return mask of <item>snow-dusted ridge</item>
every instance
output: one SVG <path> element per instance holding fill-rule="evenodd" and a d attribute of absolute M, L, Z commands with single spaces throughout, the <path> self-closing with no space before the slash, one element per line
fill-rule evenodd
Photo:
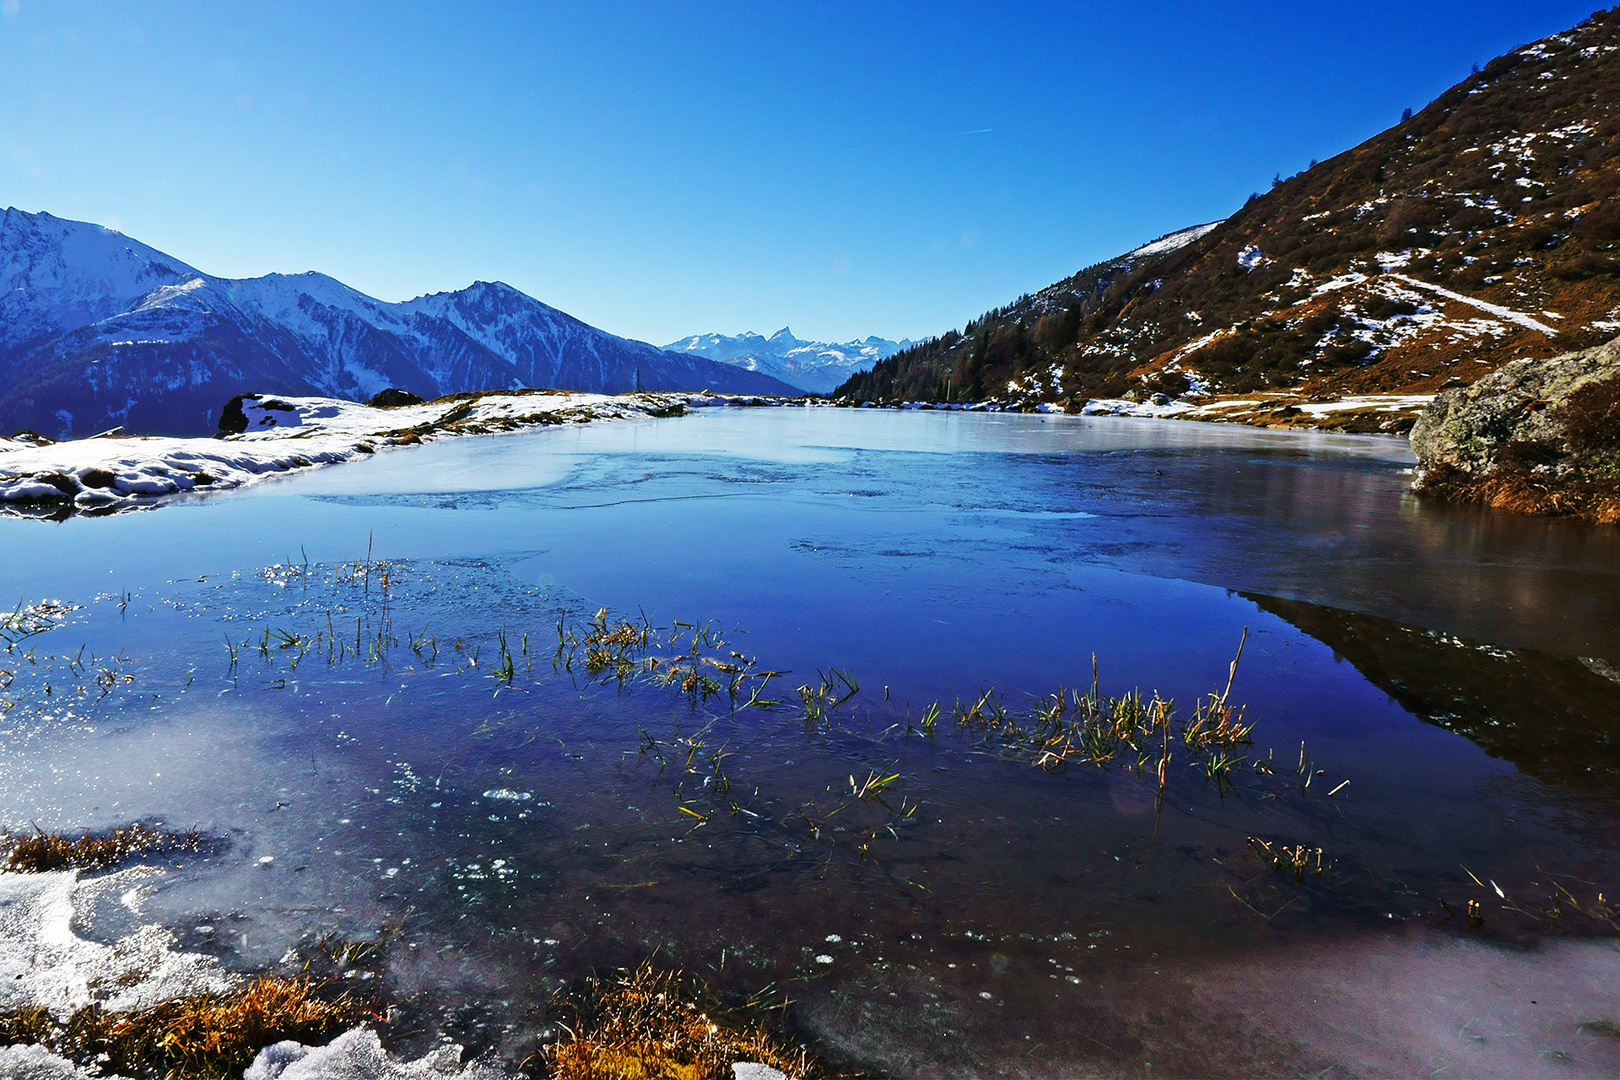
<path fill-rule="evenodd" d="M 1134 260 L 1168 253 L 1179 249 L 1203 237 L 1223 223 L 1223 219 L 1170 233 L 1126 253 L 1121 259 Z"/>
<path fill-rule="evenodd" d="M 0 210 L 0 433 L 27 428 L 55 438 L 80 437 L 116 426 L 163 435 L 206 435 L 214 429 L 219 403 L 242 391 L 363 399 L 391 386 L 425 397 L 493 388 L 554 387 L 597 394 L 636 390 L 786 394 L 796 388 L 769 375 L 690 353 L 678 354 L 605 332 L 500 282 L 476 282 L 466 288 L 395 303 L 375 299 L 321 273 L 273 274 L 242 280 L 214 277 L 128 237 L 94 225 L 11 209 Z"/>
<path fill-rule="evenodd" d="M 641 392 L 614 396 L 553 391 L 520 390 L 457 394 L 419 405 L 380 408 L 332 398 L 248 396 L 241 404 L 246 430 L 219 438 L 186 438 L 103 436 L 60 442 L 0 439 L 0 515 L 58 519 L 76 513 L 99 514 L 150 508 L 189 493 L 240 487 L 278 474 L 354 460 L 390 448 L 448 436 L 486 434 L 548 425 L 677 416 L 692 408 L 722 405 L 788 404 L 797 399 L 728 395 Z"/>

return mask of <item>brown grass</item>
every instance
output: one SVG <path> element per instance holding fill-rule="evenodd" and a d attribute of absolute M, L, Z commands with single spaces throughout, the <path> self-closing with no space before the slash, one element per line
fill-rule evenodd
<path fill-rule="evenodd" d="M 1447 465 L 1428 471 L 1415 488 L 1418 493 L 1456 502 L 1479 504 L 1496 509 L 1532 515 L 1573 517 L 1605 524 L 1620 523 L 1620 482 L 1606 481 L 1552 485 L 1523 468 L 1499 467 L 1485 475 L 1477 477 Z"/>
<path fill-rule="evenodd" d="M 146 1009 L 110 1013 L 96 1005 L 76 1011 L 66 1022 L 57 1022 L 43 1009 L 26 1009 L 0 1013 L 0 1043 L 37 1043 L 80 1064 L 99 1066 L 103 1071 L 138 1078 L 213 1080 L 239 1076 L 262 1048 L 286 1039 L 310 1042 L 361 1022 L 382 1020 L 382 1016 L 345 993 L 328 999 L 317 995 L 322 986 L 310 980 L 265 976 L 226 994 L 178 998 Z"/>
<path fill-rule="evenodd" d="M 35 827 L 34 834 L 0 834 L 0 851 L 4 851 L 4 861 L 0 863 L 0 871 L 34 873 L 53 871 L 69 868 L 100 869 L 115 865 L 136 854 L 157 851 L 200 851 L 203 841 L 202 834 L 196 830 L 181 833 L 150 828 L 136 824 L 98 836 L 87 832 L 77 839 L 61 833 L 48 833 Z"/>
<path fill-rule="evenodd" d="M 659 1077 L 674 1080 L 732 1080 L 731 1064 L 743 1061 L 761 1062 L 794 1077 L 809 1077 L 817 1068 L 805 1049 L 776 1039 L 759 1026 L 728 1016 L 701 984 L 645 962 L 634 970 L 624 970 L 609 979 L 588 979 L 581 989 L 565 993 L 553 1001 L 553 1008 L 573 1016 L 574 1024 L 562 1024 L 565 1037 L 542 1053 L 556 1080 L 640 1080 Z"/>

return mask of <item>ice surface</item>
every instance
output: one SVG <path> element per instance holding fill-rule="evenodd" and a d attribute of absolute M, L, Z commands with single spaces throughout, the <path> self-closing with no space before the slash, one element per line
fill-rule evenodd
<path fill-rule="evenodd" d="M 101 893 L 127 893 L 163 872 L 154 868 L 139 867 L 84 880 L 77 871 L 0 875 L 0 1010 L 43 1006 L 62 1019 L 94 1001 L 113 1011 L 145 1007 L 185 994 L 225 991 L 236 981 L 213 957 L 175 951 L 176 938 L 160 925 L 147 925 L 107 946 L 76 934 L 75 921 L 84 919 Z"/>

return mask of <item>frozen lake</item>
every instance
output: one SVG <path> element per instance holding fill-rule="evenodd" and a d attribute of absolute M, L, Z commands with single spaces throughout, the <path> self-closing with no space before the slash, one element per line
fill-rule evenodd
<path fill-rule="evenodd" d="M 516 1064 L 546 1032 L 545 998 L 565 980 L 657 953 L 730 991 L 786 994 L 800 1030 L 837 1066 L 903 1074 L 1235 1074 L 1310 1072 L 1556 1075 L 1620 1071 L 1617 916 L 1596 897 L 1620 895 L 1620 686 L 1620 530 L 1419 502 L 1406 492 L 1412 460 L 1403 441 L 1114 418 L 760 408 L 439 442 L 143 513 L 52 523 L 0 519 L 0 599 L 82 605 L 0 656 L 10 709 L 0 721 L 0 825 L 79 829 L 155 819 L 220 837 L 218 849 L 157 879 L 142 916 L 241 970 L 272 964 L 326 932 L 385 942 L 369 972 L 403 1008 L 384 1040 L 418 1053 L 441 1033 Z M 1157 777 L 1121 765 L 1039 770 L 991 736 L 957 729 L 949 712 L 994 688 L 1013 713 L 1064 687 L 1119 695 L 1138 687 L 1181 704 L 1222 688 L 1242 633 L 1249 632 L 1232 695 L 1256 725 L 1227 786 L 1187 754 L 1172 759 L 1161 801 Z M 604 608 L 612 620 L 711 627 L 706 649 L 775 670 L 768 710 L 637 680 L 623 687 L 552 667 L 559 636 Z M 834 669 L 854 675 L 861 689 L 823 722 L 806 722 L 795 689 Z M 1299 880 L 1261 853 L 1286 846 L 1322 850 Z M 916 726 L 932 702 L 944 710 L 932 737 Z M 850 790 L 892 775 L 876 799 Z M 95 922 L 111 938 L 133 915 Z"/>

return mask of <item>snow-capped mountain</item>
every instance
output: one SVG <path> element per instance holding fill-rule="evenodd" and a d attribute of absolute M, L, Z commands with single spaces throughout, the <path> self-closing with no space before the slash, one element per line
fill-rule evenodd
<path fill-rule="evenodd" d="M 816 393 L 829 393 L 854 373 L 868 370 L 876 363 L 913 344 L 909 339 L 897 342 L 877 337 L 843 343 L 810 342 L 798 339 L 785 327 L 768 338 L 751 332 L 730 336 L 714 333 L 691 336 L 665 346 L 667 351 L 690 356 L 700 356 L 741 368 L 766 374 L 804 390 Z"/>
<path fill-rule="evenodd" d="M 121 425 L 142 433 L 211 434 L 223 401 L 240 391 L 362 399 L 392 385 L 429 398 L 452 392 L 533 386 L 610 393 L 644 389 L 793 394 L 794 387 L 763 373 L 722 364 L 700 355 L 676 355 L 603 332 L 503 284 L 480 282 L 460 291 L 423 296 L 400 304 L 379 301 L 317 272 L 236 280 L 213 277 L 144 244 L 96 225 L 8 209 L 0 217 L 0 432 L 28 428 L 53 437 L 81 436 Z"/>

